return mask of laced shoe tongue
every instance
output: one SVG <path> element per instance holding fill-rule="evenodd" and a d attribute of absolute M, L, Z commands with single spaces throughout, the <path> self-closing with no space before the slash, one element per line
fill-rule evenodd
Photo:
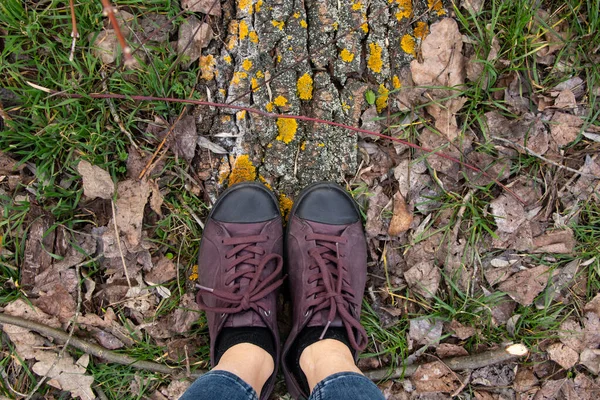
<path fill-rule="evenodd" d="M 337 236 L 341 236 L 346 229 L 348 225 L 331 225 L 310 221 L 306 221 L 310 226 L 313 233 Z M 329 308 L 325 308 L 325 309 L 315 312 L 307 324 L 308 327 L 324 327 L 328 324 Z M 343 322 L 338 313 L 336 313 L 335 318 L 330 322 L 329 327 L 344 327 Z M 331 271 L 335 270 L 336 265 L 325 259 L 327 265 Z"/>
<path fill-rule="evenodd" d="M 238 313 L 229 315 L 225 324 L 225 327 L 243 327 L 247 326 L 262 327 L 266 327 L 266 325 L 261 317 L 253 310 L 247 310 Z M 247 224 L 221 223 L 224 229 L 228 232 L 231 237 L 239 237 L 260 235 L 264 226 L 263 224 Z M 240 293 L 243 293 L 247 288 L 250 283 L 250 278 L 242 277 L 237 280 L 240 286 Z M 256 267 L 247 263 L 243 263 L 236 266 L 237 271 L 244 270 L 252 270 Z M 239 257 L 253 253 L 246 251 L 242 251 L 236 255 Z M 268 267 L 272 269 L 271 262 Z"/>

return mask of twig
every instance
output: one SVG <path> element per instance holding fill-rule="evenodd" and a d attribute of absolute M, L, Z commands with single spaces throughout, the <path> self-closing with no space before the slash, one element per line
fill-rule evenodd
<path fill-rule="evenodd" d="M 135 142 L 131 133 L 127 131 L 125 127 L 117 113 L 116 108 L 112 99 L 107 99 L 107 104 L 108 102 L 110 112 L 113 118 L 119 127 L 122 133 L 126 135 L 130 141 L 131 145 L 135 148 L 139 150 L 139 146 Z M 102 84 L 104 91 L 108 91 L 107 83 L 104 79 Z M 102 70 L 101 75 L 105 79 L 106 75 Z"/>
<path fill-rule="evenodd" d="M 127 355 L 113 352 L 95 344 L 90 343 L 73 336 L 69 342 L 69 345 L 86 353 L 92 355 L 109 362 L 133 367 L 133 368 L 166 374 L 181 374 L 183 371 L 179 368 L 175 368 L 149 361 L 141 361 Z M 69 337 L 68 334 L 60 330 L 25 319 L 4 314 L 0 314 L 0 323 L 6 323 L 28 329 L 62 342 L 66 342 Z M 200 375 L 205 372 L 202 371 L 196 374 Z"/>
<path fill-rule="evenodd" d="M 460 357 L 456 357 L 442 360 L 450 370 L 455 371 L 475 369 L 497 364 L 505 362 L 527 355 L 528 351 L 526 347 L 520 344 L 516 344 L 495 350 L 485 352 L 478 354 Z M 397 379 L 403 377 L 409 377 L 413 375 L 421 364 L 415 364 L 396 368 L 390 373 L 390 369 L 379 369 L 365 372 L 364 375 L 368 378 L 374 381 L 378 381 L 386 379 Z"/>
<path fill-rule="evenodd" d="M 577 170 L 558 163 L 542 156 L 542 155 L 537 153 L 530 149 L 518 143 L 502 138 L 496 136 L 492 136 L 492 139 L 514 146 L 522 150 L 535 157 L 540 159 L 545 162 L 555 166 L 560 169 L 564 169 L 570 172 L 583 176 L 598 179 L 600 179 L 600 177 Z"/>
<path fill-rule="evenodd" d="M 71 38 L 72 36 L 72 42 L 70 51 L 69 60 L 70 61 L 72 62 L 74 60 L 74 56 L 76 41 L 79 37 L 80 36 L 77 28 L 77 24 L 74 5 L 74 0 L 69 0 L 70 6 L 71 17 L 72 27 Z"/>
<path fill-rule="evenodd" d="M 114 30 L 124 55 L 125 61 L 127 64 L 133 60 L 131 49 L 127 44 L 124 37 L 122 33 L 118 22 L 115 15 L 115 8 L 111 5 L 110 0 L 101 0 L 103 5 L 103 15 L 108 17 Z"/>
<path fill-rule="evenodd" d="M 80 270 L 82 263 L 79 263 L 75 265 L 76 278 L 77 282 L 77 300 L 75 313 L 70 320 L 71 327 L 67 338 L 63 347 L 56 358 L 54 360 L 50 367 L 41 378 L 33 389 L 26 398 L 26 400 L 30 400 L 46 380 L 51 372 L 59 361 L 61 360 L 72 339 L 79 316 L 81 309 L 82 300 L 81 287 L 81 277 Z"/>
<path fill-rule="evenodd" d="M 355 127 L 341 123 L 302 115 L 280 114 L 263 111 L 249 107 L 191 99 L 183 99 L 164 97 L 137 95 L 125 95 L 109 93 L 99 93 L 84 95 L 73 93 L 63 93 L 60 95 L 69 98 L 110 98 L 127 100 L 146 101 L 163 101 L 187 104 L 192 104 L 223 108 L 227 108 L 237 110 L 242 110 L 269 118 L 286 118 L 309 122 L 314 122 L 342 128 L 355 132 L 362 133 L 401 143 L 409 147 L 431 153 L 459 164 L 464 167 L 477 172 L 488 178 L 512 195 L 516 199 L 523 204 L 526 204 L 516 193 L 495 178 L 479 168 L 448 155 L 401 139 L 385 135 L 377 132 Z M 58 92 L 50 91 L 51 94 L 57 95 Z"/>
<path fill-rule="evenodd" d="M 21 397 L 25 397 L 28 395 L 15 390 L 10 383 L 9 377 L 4 368 L 4 366 L 0 365 L 0 375 L 4 381 L 5 383 L 7 388 L 16 395 Z"/>
<path fill-rule="evenodd" d="M 174 123 L 172 124 L 155 151 L 146 164 L 143 170 L 139 173 L 138 179 L 142 179 L 145 175 L 149 169 L 158 154 L 165 144 L 167 140 L 177 124 L 181 119 L 185 113 L 185 108 L 184 108 Z M 195 86 L 192 90 L 192 94 L 195 88 Z"/>
<path fill-rule="evenodd" d="M 118 230 L 116 219 L 116 212 L 115 205 L 113 200 L 111 200 L 111 204 L 113 217 L 113 223 L 117 244 L 125 275 L 128 285 L 129 288 L 131 288 L 131 284 L 126 263 L 125 260 L 120 240 L 120 236 Z"/>
<path fill-rule="evenodd" d="M 113 352 L 95 344 L 89 343 L 73 336 L 69 344 L 73 347 L 111 363 L 127 365 L 137 369 L 172 375 L 181 376 L 186 374 L 185 369 L 165 365 L 149 361 L 139 361 L 127 355 Z M 517 359 L 528 354 L 528 349 L 519 343 L 499 349 L 468 356 L 443 359 L 443 361 L 451 370 L 456 371 L 480 368 Z M 4 314 L 0 314 L 0 323 L 10 324 L 34 331 L 59 341 L 66 341 L 69 335 L 63 331 L 22 318 Z M 365 376 L 373 381 L 378 381 L 412 376 L 421 364 L 416 364 L 398 368 L 390 372 L 389 368 L 382 368 L 364 372 Z M 190 378 L 196 378 L 206 373 L 206 370 L 199 370 L 190 374 Z"/>

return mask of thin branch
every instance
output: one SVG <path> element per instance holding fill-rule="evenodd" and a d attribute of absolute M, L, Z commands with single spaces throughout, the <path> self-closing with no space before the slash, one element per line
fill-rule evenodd
<path fill-rule="evenodd" d="M 496 136 L 492 136 L 492 139 L 499 141 L 518 148 L 539 159 L 545 162 L 557 167 L 579 175 L 587 177 L 596 179 L 600 179 L 600 176 L 594 176 L 596 175 L 586 173 L 566 166 L 558 163 L 542 156 L 542 155 L 537 153 L 530 149 L 518 143 L 502 138 Z"/>
<path fill-rule="evenodd" d="M 120 131 L 126 135 L 133 147 L 139 150 L 139 147 L 134 140 L 132 134 L 128 131 L 127 131 L 118 114 L 116 108 L 112 99 L 107 99 L 107 104 L 108 102 L 110 112 L 114 120 L 119 127 Z M 107 83 L 104 79 L 102 84 L 104 91 L 108 91 Z M 105 79 L 106 75 L 103 71 L 100 75 Z"/>
<path fill-rule="evenodd" d="M 80 36 L 77 27 L 76 15 L 75 14 L 74 0 L 69 0 L 70 10 L 71 14 L 72 30 L 71 34 L 72 40 L 71 48 L 69 57 L 69 61 L 73 61 L 74 60 L 74 56 L 76 41 L 79 37 Z"/>
<path fill-rule="evenodd" d="M 279 114 L 263 111 L 249 107 L 191 99 L 184 99 L 138 95 L 126 95 L 107 93 L 99 93 L 84 95 L 73 93 L 69 94 L 61 92 L 61 96 L 69 98 L 107 98 L 142 101 L 162 101 L 179 103 L 200 105 L 238 110 L 242 110 L 269 118 L 282 118 L 293 119 L 301 121 L 319 123 L 342 128 L 355 132 L 367 134 L 400 143 L 412 148 L 436 155 L 454 162 L 464 167 L 477 172 L 488 178 L 512 195 L 516 199 L 523 204 L 526 204 L 516 193 L 495 178 L 479 168 L 470 164 L 464 162 L 459 159 L 426 147 L 421 146 L 401 139 L 385 135 L 377 132 L 355 127 L 341 123 L 302 115 L 283 114 Z M 59 93 L 51 91 L 55 96 Z"/>
<path fill-rule="evenodd" d="M 127 355 L 113 352 L 95 344 L 89 343 L 76 337 L 72 337 L 69 342 L 69 345 L 91 355 L 95 356 L 108 362 L 130 366 L 137 369 L 146 370 L 159 373 L 168 374 L 186 374 L 181 368 L 173 368 L 166 365 L 148 361 L 141 361 Z M 52 338 L 61 342 L 66 342 L 70 336 L 66 332 L 22 318 L 4 314 L 0 314 L 0 323 L 5 323 L 17 326 L 34 331 L 38 333 Z"/>
<path fill-rule="evenodd" d="M 103 15 L 108 17 L 114 30 L 124 55 L 125 61 L 127 64 L 133 60 L 131 48 L 127 44 L 125 39 L 121 31 L 119 24 L 115 15 L 115 8 L 111 5 L 110 0 L 101 0 L 103 5 Z"/>
<path fill-rule="evenodd" d="M 73 336 L 69 344 L 73 347 L 111 363 L 127 365 L 137 369 L 179 376 L 186 376 L 185 368 L 172 367 L 149 361 L 139 361 L 127 355 L 113 352 L 95 344 L 89 343 Z M 498 349 L 468 356 L 451 358 L 442 360 L 451 370 L 456 371 L 481 368 L 517 359 L 528 354 L 528 349 L 520 343 Z M 0 313 L 0 323 L 9 324 L 31 330 L 59 341 L 66 341 L 69 335 L 63 331 L 19 317 L 12 316 Z M 373 381 L 379 381 L 387 379 L 395 379 L 412 376 L 422 363 L 397 368 L 390 372 L 389 368 L 382 368 L 364 372 L 365 376 Z M 206 370 L 199 370 L 190 374 L 191 378 L 196 378 L 206 373 Z"/>

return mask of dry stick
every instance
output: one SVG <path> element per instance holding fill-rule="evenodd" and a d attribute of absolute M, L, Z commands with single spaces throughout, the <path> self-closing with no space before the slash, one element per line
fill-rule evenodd
<path fill-rule="evenodd" d="M 77 301 L 75 313 L 70 321 L 71 327 L 66 341 L 63 347 L 59 353 L 57 358 L 53 362 L 50 367 L 27 396 L 25 400 L 30 400 L 35 393 L 37 393 L 38 389 L 40 388 L 56 365 L 62 358 L 70 342 L 73 338 L 75 328 L 81 309 L 82 300 L 81 287 L 80 270 L 82 265 L 89 263 L 87 261 L 85 262 L 76 264 L 75 268 L 77 284 Z"/>
<path fill-rule="evenodd" d="M 72 40 L 71 48 L 69 57 L 69 61 L 73 61 L 74 60 L 74 56 L 76 41 L 79 37 L 80 36 L 77 28 L 77 24 L 74 5 L 74 0 L 69 0 L 70 6 L 71 18 L 72 26 L 72 30 L 71 34 Z"/>
<path fill-rule="evenodd" d="M 129 288 L 131 288 L 131 284 L 129 275 L 122 248 L 116 220 L 116 213 L 114 201 L 111 198 L 111 204 L 113 219 L 113 223 L 117 244 L 125 275 Z"/>
<path fill-rule="evenodd" d="M 100 93 L 86 95 L 74 94 L 61 94 L 62 96 L 70 98 L 110 98 L 127 100 L 146 101 L 163 101 L 188 104 L 192 104 L 240 110 L 270 118 L 282 118 L 293 119 L 308 122 L 314 122 L 342 128 L 355 132 L 362 133 L 401 143 L 412 148 L 436 155 L 454 162 L 464 167 L 477 172 L 488 178 L 512 195 L 516 199 L 523 204 L 526 204 L 518 195 L 505 185 L 500 182 L 495 178 L 479 168 L 464 162 L 459 159 L 413 143 L 397 138 L 385 135 L 377 132 L 355 127 L 345 124 L 302 115 L 283 114 L 279 114 L 263 111 L 249 107 L 198 100 L 170 98 L 139 95 L 104 94 Z"/>
<path fill-rule="evenodd" d="M 120 29 L 120 27 L 115 15 L 115 8 L 111 5 L 110 0 L 101 0 L 103 5 L 103 15 L 108 17 L 114 30 L 118 40 L 123 52 L 126 63 L 131 62 L 133 58 L 132 55 L 131 48 L 127 44 L 123 35 Z"/>
<path fill-rule="evenodd" d="M 109 362 L 133 367 L 137 369 L 147 370 L 160 373 L 169 374 L 179 373 L 183 371 L 178 368 L 172 368 L 165 365 L 147 361 L 139 361 L 132 357 L 110 351 L 98 345 L 87 342 L 76 337 L 72 337 L 69 342 L 69 345 L 87 353 Z M 62 342 L 66 342 L 70 337 L 67 333 L 57 329 L 18 317 L 8 315 L 4 314 L 0 314 L 0 323 L 6 323 L 28 329 Z"/>
<path fill-rule="evenodd" d="M 95 344 L 90 343 L 72 336 L 69 345 L 111 363 L 127 365 L 137 369 L 150 371 L 159 373 L 177 375 L 181 376 L 186 374 L 185 368 L 172 367 L 149 361 L 139 361 L 127 355 L 113 352 Z M 516 344 L 499 349 L 473 355 L 442 360 L 451 370 L 456 371 L 480 368 L 512 360 L 527 355 L 528 351 L 524 345 Z M 60 330 L 22 318 L 4 314 L 0 314 L 0 323 L 10 324 L 31 330 L 59 341 L 65 342 L 68 338 L 68 334 Z M 417 364 L 395 369 L 391 372 L 387 367 L 364 372 L 365 376 L 373 381 L 380 381 L 386 379 L 395 379 L 413 375 L 421 364 Z M 190 377 L 196 378 L 206 373 L 206 369 L 191 373 Z"/>
<path fill-rule="evenodd" d="M 586 173 L 566 166 L 558 163 L 542 156 L 542 155 L 537 153 L 530 149 L 518 143 L 502 138 L 496 136 L 492 136 L 492 139 L 514 146 L 543 161 L 557 167 L 579 175 L 596 179 L 600 179 L 600 176 L 595 175 Z"/>
<path fill-rule="evenodd" d="M 527 355 L 528 351 L 526 347 L 520 344 L 516 344 L 502 348 L 473 355 L 443 359 L 443 362 L 450 370 L 455 371 L 476 369 L 509 361 Z M 364 375 L 372 381 L 380 381 L 386 379 L 397 379 L 403 377 L 410 377 L 415 373 L 421 364 L 415 364 L 394 369 L 390 374 L 390 369 L 380 369 L 364 372 Z"/>

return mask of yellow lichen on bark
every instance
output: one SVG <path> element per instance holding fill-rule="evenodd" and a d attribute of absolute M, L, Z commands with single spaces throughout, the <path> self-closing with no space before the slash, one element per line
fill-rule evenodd
<path fill-rule="evenodd" d="M 254 31 L 250 31 L 248 35 L 251 42 L 256 43 L 260 42 L 259 41 L 259 39 L 257 33 Z"/>
<path fill-rule="evenodd" d="M 249 181 L 254 181 L 256 178 L 256 169 L 250 160 L 248 155 L 241 155 L 237 157 L 234 166 L 229 176 L 228 182 L 230 186 L 231 185 L 242 182 Z"/>
<path fill-rule="evenodd" d="M 378 91 L 378 96 L 376 100 L 376 104 L 377 112 L 380 113 L 386 108 L 388 104 L 388 100 L 389 90 L 382 84 L 380 84 Z"/>
<path fill-rule="evenodd" d="M 268 112 L 272 112 L 274 108 L 274 106 L 273 102 L 268 102 L 270 103 L 267 103 L 265 107 Z"/>
<path fill-rule="evenodd" d="M 284 96 L 278 95 L 273 101 L 274 105 L 281 107 L 287 106 L 288 101 Z"/>
<path fill-rule="evenodd" d="M 423 39 L 429 34 L 429 28 L 426 22 L 422 21 L 418 21 L 414 30 L 414 35 L 416 38 Z"/>
<path fill-rule="evenodd" d="M 392 81 L 392 82 L 394 89 L 398 89 L 402 87 L 401 81 L 397 75 L 394 75 Z"/>
<path fill-rule="evenodd" d="M 231 64 L 232 60 L 232 57 L 228 55 L 227 55 L 223 57 L 223 59 L 227 64 Z"/>
<path fill-rule="evenodd" d="M 415 55 L 415 38 L 408 34 L 406 34 L 402 37 L 401 42 L 401 46 L 402 50 L 408 54 Z"/>
<path fill-rule="evenodd" d="M 355 56 L 353 53 L 348 50 L 344 48 L 340 53 L 340 58 L 345 62 L 352 62 Z"/>
<path fill-rule="evenodd" d="M 443 5 L 442 0 L 428 0 L 428 5 L 429 9 L 436 12 L 438 16 L 445 15 L 446 11 L 443 9 Z"/>
<path fill-rule="evenodd" d="M 239 0 L 238 5 L 240 10 L 244 11 L 248 11 L 251 15 L 252 13 L 252 0 Z"/>
<path fill-rule="evenodd" d="M 255 5 L 255 10 L 256 12 L 260 12 L 261 8 L 263 4 L 263 0 L 258 0 Z"/>
<path fill-rule="evenodd" d="M 288 144 L 294 139 L 297 129 L 297 121 L 292 118 L 277 118 L 277 125 L 279 133 L 276 139 Z"/>
<path fill-rule="evenodd" d="M 202 73 L 201 78 L 208 81 L 213 80 L 215 76 L 215 68 L 216 62 L 213 55 L 209 55 L 205 56 L 201 56 L 199 60 L 199 65 Z"/>
<path fill-rule="evenodd" d="M 382 56 L 382 48 L 379 44 L 375 43 L 369 43 L 369 55 L 367 63 L 368 68 L 377 73 L 381 73 L 383 65 Z"/>
<path fill-rule="evenodd" d="M 302 100 L 308 100 L 312 99 L 313 91 L 313 80 L 311 76 L 307 73 L 306 73 L 300 77 L 297 82 L 297 89 L 298 97 Z"/>
<path fill-rule="evenodd" d="M 287 221 L 289 214 L 290 213 L 293 206 L 293 201 L 289 197 L 282 193 L 279 197 L 280 211 L 283 218 Z"/>
<path fill-rule="evenodd" d="M 247 24 L 243 19 L 239 24 L 239 36 L 240 40 L 244 40 L 247 36 L 248 38 L 249 29 Z"/>
<path fill-rule="evenodd" d="M 410 18 L 413 12 L 412 0 L 397 0 L 398 7 L 398 11 L 395 15 L 398 21 L 400 21 L 405 18 Z"/>
<path fill-rule="evenodd" d="M 233 74 L 232 83 L 237 84 L 239 84 L 240 83 L 242 79 L 244 79 L 248 77 L 248 75 L 246 72 L 238 71 Z"/>
<path fill-rule="evenodd" d="M 258 81 L 255 77 L 251 78 L 251 87 L 254 92 L 256 92 L 258 89 L 259 88 Z"/>
<path fill-rule="evenodd" d="M 272 20 L 271 23 L 274 27 L 280 29 L 278 30 L 283 31 L 284 25 L 284 21 L 280 21 Z"/>
<path fill-rule="evenodd" d="M 246 59 L 246 60 L 243 61 L 242 66 L 244 70 L 249 71 L 252 67 L 253 64 L 251 60 Z"/>
<path fill-rule="evenodd" d="M 300 22 L 300 26 L 304 28 L 307 28 L 308 24 L 307 24 L 306 20 L 301 20 Z"/>

